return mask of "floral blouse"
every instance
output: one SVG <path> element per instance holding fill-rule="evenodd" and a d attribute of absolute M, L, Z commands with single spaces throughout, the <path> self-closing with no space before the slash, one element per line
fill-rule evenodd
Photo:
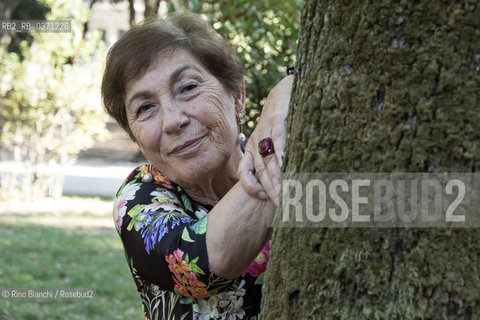
<path fill-rule="evenodd" d="M 210 206 L 197 203 L 188 196 L 183 189 L 156 170 L 152 170 L 153 182 L 146 182 L 142 179 L 147 171 L 147 165 L 135 169 L 127 178 L 117 193 L 114 204 L 114 221 L 124 246 L 127 261 L 138 290 L 142 299 L 145 318 L 150 320 L 163 319 L 188 320 L 205 319 L 255 319 L 260 310 L 260 302 L 262 293 L 263 273 L 268 262 L 270 242 L 252 263 L 244 275 L 234 280 L 225 279 L 217 276 L 212 272 L 208 260 L 206 244 L 206 230 Z"/>

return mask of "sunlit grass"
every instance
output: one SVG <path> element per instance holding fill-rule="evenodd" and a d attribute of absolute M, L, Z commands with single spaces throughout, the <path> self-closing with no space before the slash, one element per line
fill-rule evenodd
<path fill-rule="evenodd" d="M 85 300 L 10 300 L 0 299 L 0 319 L 45 319 L 142 319 L 141 303 L 126 263 L 121 243 L 114 229 L 110 211 L 103 214 L 85 211 L 52 213 L 49 217 L 48 210 L 41 213 L 29 213 L 25 215 L 0 212 L 0 288 L 91 288 L 96 290 L 96 298 Z M 43 220 L 49 223 L 39 224 Z M 93 226 L 88 225 L 90 220 Z"/>

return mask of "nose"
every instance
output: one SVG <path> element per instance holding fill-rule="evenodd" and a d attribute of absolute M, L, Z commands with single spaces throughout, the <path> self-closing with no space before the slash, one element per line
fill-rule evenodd
<path fill-rule="evenodd" d="M 177 104 L 169 102 L 162 105 L 163 113 L 162 117 L 163 125 L 163 131 L 168 134 L 176 134 L 182 131 L 190 122 L 189 118 L 185 112 L 183 107 Z"/>

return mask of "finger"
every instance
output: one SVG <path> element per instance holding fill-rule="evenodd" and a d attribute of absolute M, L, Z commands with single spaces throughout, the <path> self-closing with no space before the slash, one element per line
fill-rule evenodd
<path fill-rule="evenodd" d="M 286 139 L 286 126 L 284 121 L 281 126 L 275 126 L 272 130 L 272 140 L 275 147 L 275 153 L 277 158 L 278 166 L 281 168 L 283 164 L 283 160 L 284 150 Z"/>
<path fill-rule="evenodd" d="M 259 178 L 260 182 L 267 194 L 270 199 L 278 206 L 278 196 L 276 192 L 275 185 L 275 181 L 273 180 L 274 176 L 271 176 L 269 172 L 269 167 L 272 172 L 278 172 L 274 169 L 276 165 L 278 169 L 278 163 L 275 155 L 273 154 L 263 158 L 259 155 L 254 157 L 255 170 Z"/>
<path fill-rule="evenodd" d="M 278 205 L 278 198 L 280 190 L 280 184 L 279 182 L 282 171 L 278 161 L 277 155 L 275 154 L 264 158 L 264 162 L 266 163 L 266 166 L 269 177 L 273 186 L 273 188 L 272 195 L 273 193 L 276 200 L 273 201 Z M 274 199 L 273 197 L 272 200 Z"/>
<path fill-rule="evenodd" d="M 253 173 L 254 169 L 254 163 L 253 158 L 251 152 L 246 150 L 244 156 L 239 165 L 237 172 L 237 176 L 240 181 L 242 186 L 246 192 L 252 196 L 262 200 L 267 200 L 267 195 L 264 190 L 262 186 Z"/>

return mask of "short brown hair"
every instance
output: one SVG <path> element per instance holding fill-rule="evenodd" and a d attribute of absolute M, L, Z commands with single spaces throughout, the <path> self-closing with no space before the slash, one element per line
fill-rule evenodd
<path fill-rule="evenodd" d="M 128 82 L 144 74 L 161 52 L 166 50 L 183 49 L 187 50 L 214 76 L 222 83 L 229 92 L 238 93 L 243 84 L 243 69 L 237 58 L 228 47 L 224 39 L 219 36 L 199 15 L 191 13 L 175 13 L 165 19 L 157 18 L 145 22 L 127 31 L 109 50 L 101 88 L 103 103 L 106 110 L 129 135 L 134 142 L 134 137 L 128 123 L 125 104 L 125 87 Z"/>

